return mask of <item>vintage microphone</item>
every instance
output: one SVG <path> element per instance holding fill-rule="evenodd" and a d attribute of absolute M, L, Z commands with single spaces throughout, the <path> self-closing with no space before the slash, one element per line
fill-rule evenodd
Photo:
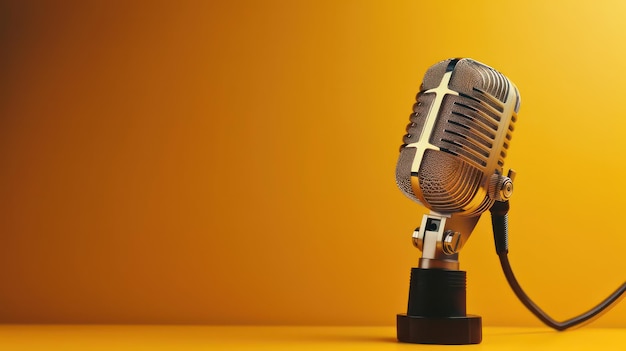
<path fill-rule="evenodd" d="M 424 215 L 420 227 L 414 231 L 412 243 L 422 251 L 418 268 L 412 268 L 407 313 L 397 315 L 397 337 L 400 342 L 434 344 L 474 344 L 482 342 L 481 317 L 466 314 L 466 273 L 459 270 L 458 253 L 469 237 L 482 213 L 491 209 L 496 248 L 507 280 L 522 303 L 547 325 L 560 330 L 588 321 L 614 302 L 626 291 L 626 283 L 600 304 L 588 312 L 564 322 L 557 322 L 550 318 L 529 299 L 515 279 L 508 261 L 507 227 L 508 200 L 512 194 L 515 172 L 510 169 L 505 177 L 503 173 L 504 160 L 510 143 L 520 104 L 520 96 L 516 86 L 503 75 L 492 68 L 468 58 L 460 59 L 455 58 L 440 62 L 429 68 L 425 75 L 404 137 L 396 170 L 396 182 L 405 195 L 431 210 L 429 214 Z"/>
<path fill-rule="evenodd" d="M 466 314 L 466 273 L 459 270 L 458 253 L 469 237 L 482 213 L 489 209 L 497 199 L 505 201 L 511 195 L 513 173 L 503 177 L 504 159 L 510 142 L 520 103 L 520 97 L 516 87 L 504 76 L 490 67 L 470 59 L 450 59 L 438 63 L 427 70 L 413 109 L 396 168 L 396 182 L 405 195 L 431 210 L 429 214 L 424 215 L 420 227 L 414 231 L 413 242 L 422 252 L 418 268 L 412 268 L 407 313 L 397 315 L 397 337 L 400 342 L 443 344 L 479 344 L 482 337 L 481 317 Z"/>

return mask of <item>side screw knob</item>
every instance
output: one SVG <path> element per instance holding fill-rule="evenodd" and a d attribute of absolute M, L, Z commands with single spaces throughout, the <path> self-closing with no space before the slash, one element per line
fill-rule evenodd
<path fill-rule="evenodd" d="M 455 232 L 451 230 L 447 230 L 443 235 L 442 242 L 442 251 L 448 255 L 452 255 L 458 252 L 461 246 L 461 232 Z"/>

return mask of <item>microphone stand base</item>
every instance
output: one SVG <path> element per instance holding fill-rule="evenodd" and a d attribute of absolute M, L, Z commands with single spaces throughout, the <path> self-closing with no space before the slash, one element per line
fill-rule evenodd
<path fill-rule="evenodd" d="M 479 344 L 482 339 L 482 320 L 480 316 L 472 315 L 457 317 L 435 317 L 409 316 L 405 314 L 397 314 L 397 337 L 398 341 L 406 343 L 427 344 L 457 345 L 466 344 Z"/>
<path fill-rule="evenodd" d="M 466 272 L 457 270 L 412 268 L 411 273 L 407 314 L 397 314 L 397 338 L 399 342 L 426 344 L 477 344 L 481 342 L 482 336 L 482 320 L 480 316 L 466 314 Z"/>

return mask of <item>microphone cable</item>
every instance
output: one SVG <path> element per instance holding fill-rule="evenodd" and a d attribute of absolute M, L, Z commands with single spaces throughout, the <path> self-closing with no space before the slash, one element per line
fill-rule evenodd
<path fill-rule="evenodd" d="M 546 325 L 559 331 L 563 331 L 570 328 L 592 320 L 611 307 L 619 300 L 626 291 L 626 282 L 604 300 L 590 310 L 572 318 L 561 322 L 557 321 L 549 316 L 529 298 L 519 284 L 511 268 L 508 258 L 508 216 L 509 202 L 496 201 L 490 210 L 492 218 L 492 225 L 496 250 L 499 258 L 502 269 L 508 283 L 517 297 L 524 306 L 540 320 Z"/>

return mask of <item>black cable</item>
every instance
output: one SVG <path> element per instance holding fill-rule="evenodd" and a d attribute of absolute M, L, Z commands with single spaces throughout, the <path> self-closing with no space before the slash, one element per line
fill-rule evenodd
<path fill-rule="evenodd" d="M 545 324 L 550 327 L 559 331 L 562 331 L 589 321 L 595 317 L 597 317 L 619 300 L 626 291 L 626 283 L 623 284 L 603 301 L 588 311 L 570 319 L 560 322 L 555 320 L 549 316 L 531 300 L 521 287 L 518 282 L 511 268 L 508 258 L 508 212 L 509 206 L 508 202 L 503 202 L 497 201 L 491 209 L 492 217 L 492 222 L 496 251 L 499 257 L 502 269 L 507 281 L 517 297 L 527 309 Z"/>
<path fill-rule="evenodd" d="M 546 325 L 559 331 L 562 331 L 574 326 L 584 323 L 598 316 L 620 298 L 626 291 L 626 283 L 622 284 L 617 290 L 599 304 L 588 311 L 582 314 L 562 322 L 557 321 L 549 316 L 530 299 L 520 286 L 513 273 L 506 253 L 499 255 L 501 265 L 507 281 L 515 294 L 525 307 Z"/>

